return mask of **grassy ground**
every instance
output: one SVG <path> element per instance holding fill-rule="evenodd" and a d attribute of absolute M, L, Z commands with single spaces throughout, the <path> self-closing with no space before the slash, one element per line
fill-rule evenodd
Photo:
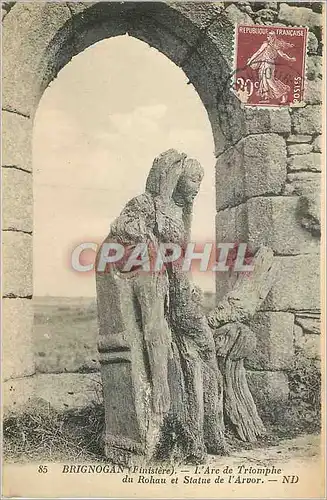
<path fill-rule="evenodd" d="M 94 461 L 103 461 L 104 457 L 103 453 L 102 438 L 104 427 L 104 411 L 102 405 L 95 405 L 79 410 L 59 412 L 50 409 L 39 412 L 24 414 L 6 419 L 3 426 L 4 442 L 4 461 L 9 462 L 38 462 L 51 461 L 55 462 Z M 226 433 L 227 444 L 231 454 L 236 451 L 244 450 L 248 451 L 275 446 L 283 448 L 283 441 L 309 433 L 307 428 L 294 425 L 294 420 L 290 420 L 282 425 L 266 421 L 266 435 L 255 444 L 245 443 L 236 438 L 231 428 L 227 426 Z M 319 435 L 319 426 L 312 426 L 310 430 L 312 435 Z"/>

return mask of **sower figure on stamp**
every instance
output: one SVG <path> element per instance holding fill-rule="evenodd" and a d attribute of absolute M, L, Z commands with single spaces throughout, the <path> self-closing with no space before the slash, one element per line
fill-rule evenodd
<path fill-rule="evenodd" d="M 121 316 L 122 325 L 118 325 L 127 344 L 133 342 L 126 332 L 126 314 L 121 313 L 121 306 L 130 296 L 133 307 L 127 315 L 133 315 L 132 321 L 139 326 L 151 390 L 151 411 L 158 424 L 157 429 L 159 434 L 164 418 L 175 418 L 185 433 L 181 449 L 183 457 L 198 461 L 205 457 L 205 441 L 211 452 L 224 452 L 222 397 L 223 384 L 216 360 L 213 337 L 200 307 L 196 290 L 185 273 L 175 265 L 158 272 L 144 271 L 136 260 L 133 268 L 126 268 L 124 261 L 109 268 L 109 281 L 112 276 L 119 279 L 119 287 L 124 287 L 124 293 L 120 295 L 122 304 L 117 303 L 117 297 L 109 297 L 115 292 L 115 288 L 103 286 L 104 275 L 97 274 L 98 309 L 111 317 L 116 309 Z M 113 224 L 109 235 L 104 243 L 114 241 L 128 248 L 128 254 L 133 253 L 138 243 L 146 243 L 148 248 L 158 249 L 160 243 L 184 245 L 188 240 L 193 200 L 198 191 L 203 174 L 199 163 L 174 150 L 169 150 L 155 159 L 147 180 L 145 193 L 131 200 Z M 101 334 L 101 317 L 100 322 L 100 338 Z M 113 420 L 120 418 L 115 415 Z"/>
<path fill-rule="evenodd" d="M 284 52 L 285 49 L 293 47 L 293 45 L 289 43 L 277 38 L 274 31 L 270 31 L 267 36 L 267 39 L 255 53 L 248 59 L 247 64 L 255 70 L 258 70 L 259 82 L 258 96 L 262 98 L 266 101 L 273 99 L 281 99 L 281 103 L 285 103 L 287 99 L 287 94 L 291 91 L 290 87 L 275 77 L 275 62 L 278 56 L 279 56 L 288 61 L 294 62 L 296 58 L 290 56 Z"/>

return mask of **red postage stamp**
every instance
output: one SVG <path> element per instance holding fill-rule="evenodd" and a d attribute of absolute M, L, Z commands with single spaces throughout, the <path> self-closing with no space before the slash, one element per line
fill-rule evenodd
<path fill-rule="evenodd" d="M 240 99 L 245 105 L 256 106 L 301 106 L 304 102 L 305 70 L 305 65 L 307 34 L 307 27 L 263 26 L 256 25 L 248 26 L 238 24 L 236 34 L 236 53 L 235 62 L 236 66 L 233 81 L 234 90 Z"/>

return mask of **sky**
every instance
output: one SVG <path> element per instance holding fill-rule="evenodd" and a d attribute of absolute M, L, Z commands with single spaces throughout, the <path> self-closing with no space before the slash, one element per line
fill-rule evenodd
<path fill-rule="evenodd" d="M 214 167 L 215 163 L 213 139 L 210 123 L 205 109 L 193 86 L 187 84 L 188 80 L 183 71 L 157 50 L 138 40 L 125 35 L 96 43 L 77 56 L 60 71 L 55 81 L 50 84 L 40 101 L 35 120 L 33 140 L 34 194 L 34 295 L 39 296 L 95 296 L 95 273 L 77 273 L 71 267 L 71 251 L 82 242 L 101 243 L 108 233 L 111 222 L 117 217 L 128 200 L 144 192 L 146 178 L 155 156 L 172 147 L 176 148 L 199 160 L 206 173 L 194 206 L 192 240 L 200 242 L 214 241 L 215 196 Z M 193 280 L 205 290 L 214 290 L 214 276 L 210 273 L 197 273 Z"/>

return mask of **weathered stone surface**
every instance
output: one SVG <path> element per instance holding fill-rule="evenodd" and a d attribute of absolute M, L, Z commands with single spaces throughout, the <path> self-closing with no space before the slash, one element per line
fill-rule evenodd
<path fill-rule="evenodd" d="M 286 370 L 291 368 L 294 354 L 293 339 L 293 334 L 294 314 L 281 312 L 264 313 L 258 312 L 249 323 L 249 327 L 256 334 L 257 345 L 252 355 L 246 360 L 245 365 L 248 369 L 255 370 Z"/>
<path fill-rule="evenodd" d="M 236 323 L 222 325 L 214 334 L 217 358 L 224 361 L 220 364 L 224 382 L 224 395 L 225 411 L 236 430 L 239 436 L 243 441 L 256 442 L 258 437 L 262 436 L 265 430 L 256 408 L 246 380 L 246 373 L 244 365 L 244 357 L 248 356 L 249 352 L 253 350 L 256 342 L 254 334 L 246 324 Z"/>
<path fill-rule="evenodd" d="M 322 168 L 322 157 L 320 153 L 310 153 L 306 154 L 295 155 L 287 159 L 288 170 L 291 171 L 307 170 L 309 171 L 320 172 Z"/>
<path fill-rule="evenodd" d="M 310 153 L 313 149 L 313 145 L 308 143 L 301 143 L 297 144 L 290 145 L 287 147 L 287 151 L 289 155 L 302 155 L 308 153 Z"/>
<path fill-rule="evenodd" d="M 290 6 L 285 3 L 281 3 L 278 18 L 281 21 L 295 25 L 302 26 L 307 26 L 311 28 L 322 26 L 322 16 L 319 14 L 314 12 L 310 9 L 304 7 L 294 6 Z"/>
<path fill-rule="evenodd" d="M 322 79 L 322 56 L 314 55 L 312 56 L 308 56 L 307 59 L 307 69 L 306 73 L 308 81 L 309 80 L 313 80 Z"/>
<path fill-rule="evenodd" d="M 317 38 L 313 32 L 312 34 L 311 30 L 308 34 L 307 47 L 307 51 L 309 55 L 313 55 L 317 54 L 319 44 Z"/>
<path fill-rule="evenodd" d="M 243 12 L 237 8 L 235 4 L 231 4 L 225 9 L 225 13 L 226 13 L 229 20 L 234 24 L 242 24 L 249 25 L 253 24 L 253 22 L 250 16 L 245 12 Z"/>
<path fill-rule="evenodd" d="M 287 133 L 291 131 L 291 120 L 289 111 L 286 107 L 266 109 L 257 107 L 258 108 L 245 108 L 245 120 L 246 134 L 259 133 Z"/>
<path fill-rule="evenodd" d="M 312 193 L 319 193 L 321 188 L 321 173 L 300 172 L 295 173 L 289 173 L 287 176 L 287 182 L 285 186 L 284 195 L 300 195 Z"/>
<path fill-rule="evenodd" d="M 320 237 L 321 233 L 321 213 L 320 192 L 315 192 L 317 193 L 307 194 L 300 196 L 298 202 L 297 211 L 298 219 L 302 227 L 304 228 L 314 236 Z"/>
<path fill-rule="evenodd" d="M 286 147 L 285 140 L 281 137 L 275 134 L 257 134 L 259 135 L 249 136 L 243 139 L 236 145 L 218 157 L 216 167 L 217 203 L 217 210 L 223 209 L 229 206 L 234 206 L 245 201 L 247 198 L 264 194 L 278 194 L 282 191 L 286 178 Z"/>
<path fill-rule="evenodd" d="M 215 144 L 215 154 L 217 155 L 231 145 L 236 143 L 244 134 L 245 130 L 244 123 L 244 111 L 239 100 L 230 89 L 230 74 L 232 66 L 233 56 L 232 49 L 234 37 L 233 25 L 223 17 L 212 23 L 207 31 L 206 36 L 199 39 L 196 49 L 182 64 L 182 68 L 198 92 L 209 116 L 213 132 Z"/>
<path fill-rule="evenodd" d="M 271 407 L 278 406 L 287 402 L 289 395 L 288 377 L 283 371 L 253 371 L 247 370 L 247 378 L 250 390 L 252 394 L 258 409 L 264 412 L 268 412 Z"/>
<path fill-rule="evenodd" d="M 239 273 L 237 280 L 233 287 L 232 291 L 224 296 L 223 299 L 218 301 L 216 308 L 207 315 L 207 319 L 209 324 L 212 329 L 220 328 L 223 325 L 231 323 L 247 323 L 261 307 L 273 284 L 277 279 L 279 270 L 277 265 L 275 264 L 273 250 L 262 245 L 251 260 L 253 268 L 250 275 L 247 273 Z"/>
<path fill-rule="evenodd" d="M 273 249 L 277 254 L 286 255 L 292 255 L 302 253 L 319 252 L 319 239 L 315 238 L 307 231 L 302 227 L 297 218 L 298 197 L 291 197 L 280 196 L 276 197 L 258 197 L 250 199 L 246 202 L 248 214 L 248 242 L 254 250 L 261 245 L 265 245 Z"/>
<path fill-rule="evenodd" d="M 313 151 L 321 153 L 322 151 L 322 135 L 320 135 L 316 137 L 313 142 Z"/>
<path fill-rule="evenodd" d="M 34 373 L 35 369 L 32 345 L 33 308 L 31 299 L 3 299 L 2 304 L 2 360 L 3 378 L 6 380 L 13 378 L 28 376 Z"/>
<path fill-rule="evenodd" d="M 303 351 L 303 355 L 308 358 L 313 359 L 320 359 L 323 345 L 320 335 L 316 335 L 308 334 L 304 333 L 302 329 L 295 324 L 294 333 L 294 343 L 295 349 Z"/>
<path fill-rule="evenodd" d="M 307 310 L 316 310 L 320 309 L 320 254 L 308 254 L 306 255 L 280 257 L 274 257 L 281 267 L 280 278 L 273 286 L 262 308 L 264 310 L 286 311 Z"/>
<path fill-rule="evenodd" d="M 303 317 L 297 315 L 295 320 L 296 324 L 297 324 L 303 329 L 304 333 L 311 334 L 319 335 L 321 331 L 321 324 L 320 319 L 317 318 Z"/>
<path fill-rule="evenodd" d="M 217 213 L 216 216 L 216 240 L 217 244 L 224 242 L 233 243 L 245 241 L 247 240 L 247 221 L 246 204 L 242 204 L 232 208 L 228 208 Z"/>
<path fill-rule="evenodd" d="M 207 36 L 204 40 L 211 40 L 215 44 L 216 48 L 216 53 L 221 54 L 227 63 L 230 70 L 232 69 L 233 65 L 233 59 L 234 55 L 233 51 L 234 39 L 234 24 L 230 22 L 225 14 L 217 17 L 210 25 L 207 31 Z M 197 48 L 202 46 L 201 41 Z M 228 80 L 224 83 L 228 86 Z"/>
<path fill-rule="evenodd" d="M 286 140 L 287 143 L 289 144 L 308 143 L 312 141 L 312 136 L 310 135 L 290 135 Z"/>
<path fill-rule="evenodd" d="M 12 231 L 3 231 L 2 236 L 3 266 L 3 283 L 2 292 L 4 296 L 13 296 L 24 297 L 31 296 L 33 291 L 32 280 L 32 236 L 24 233 Z"/>
<path fill-rule="evenodd" d="M 321 106 L 315 105 L 316 106 L 310 105 L 304 108 L 298 109 L 294 109 L 292 115 L 292 124 L 296 133 L 301 134 L 321 134 L 322 126 L 322 114 Z"/>
<path fill-rule="evenodd" d="M 13 11 L 6 16 L 3 25 L 3 93 L 3 108 L 15 110 L 25 115 L 30 116 L 34 115 L 38 101 L 49 82 L 55 77 L 58 72 L 71 58 L 73 54 L 72 47 L 72 38 L 71 15 L 67 6 L 63 4 L 43 2 L 45 3 L 16 4 Z"/>
<path fill-rule="evenodd" d="M 145 12 L 147 16 L 158 22 L 169 30 L 173 29 L 177 36 L 191 45 L 196 43 L 201 32 L 206 28 L 218 17 L 222 14 L 223 6 L 219 3 L 206 4 L 193 2 L 190 4 L 182 2 L 174 2 L 161 5 L 154 3 L 141 5 L 139 10 Z"/>
<path fill-rule="evenodd" d="M 141 24 L 137 18 L 132 22 L 128 30 L 129 35 L 144 41 L 154 47 L 173 61 L 176 65 L 181 65 L 184 61 L 190 51 L 190 47 L 187 43 L 175 36 L 174 32 L 169 31 L 153 21 L 153 20 L 146 17 L 142 20 Z"/>
<path fill-rule="evenodd" d="M 217 245 L 220 243 L 226 243 L 247 242 L 247 226 L 246 205 L 242 204 L 236 207 L 230 208 L 221 211 L 216 214 L 216 239 Z M 231 290 L 237 278 L 237 273 L 231 269 L 229 272 L 216 272 L 216 296 L 217 300 L 222 299 L 224 295 Z"/>
<path fill-rule="evenodd" d="M 130 26 L 129 19 L 133 19 L 136 8 L 134 3 L 130 2 L 124 4 L 116 2 L 68 2 L 67 5 L 72 15 L 74 28 L 73 33 L 73 47 L 74 55 L 81 52 L 91 45 L 103 39 L 126 34 Z"/>
<path fill-rule="evenodd" d="M 71 410 L 83 408 L 96 404 L 102 404 L 102 386 L 99 374 L 40 374 L 32 377 L 8 381 L 4 385 L 4 410 L 5 414 L 10 414 L 13 410 L 15 413 L 22 412 L 26 412 L 27 408 L 34 409 L 45 409 L 49 407 L 58 411 Z"/>
<path fill-rule="evenodd" d="M 261 9 L 256 12 L 255 23 L 258 24 L 265 24 L 269 25 L 276 21 L 277 15 L 277 13 L 275 9 L 271 9 L 267 7 L 268 8 Z"/>
<path fill-rule="evenodd" d="M 314 81 L 308 80 L 306 83 L 304 95 L 304 101 L 308 104 L 320 104 L 322 101 L 322 83 L 320 79 Z"/>
<path fill-rule="evenodd" d="M 33 182 L 31 174 L 14 168 L 2 168 L 3 200 L 2 208 L 3 212 L 3 229 L 12 229 L 30 232 L 33 230 Z"/>
<path fill-rule="evenodd" d="M 182 66 L 183 70 L 196 89 L 207 111 L 210 121 L 214 138 L 216 155 L 223 151 L 230 145 L 238 141 L 242 136 L 244 132 L 244 113 L 241 107 L 240 101 L 231 93 L 228 77 L 229 72 L 226 61 L 222 56 L 214 35 L 210 35 L 211 39 L 204 41 L 198 46 L 198 50 L 194 52 L 184 61 Z M 218 87 L 220 90 L 220 97 L 217 91 Z M 211 61 L 206 63 L 203 61 Z"/>
<path fill-rule="evenodd" d="M 32 171 L 32 121 L 26 117 L 6 111 L 2 111 L 2 165 L 7 166 L 15 166 L 28 171 Z"/>

